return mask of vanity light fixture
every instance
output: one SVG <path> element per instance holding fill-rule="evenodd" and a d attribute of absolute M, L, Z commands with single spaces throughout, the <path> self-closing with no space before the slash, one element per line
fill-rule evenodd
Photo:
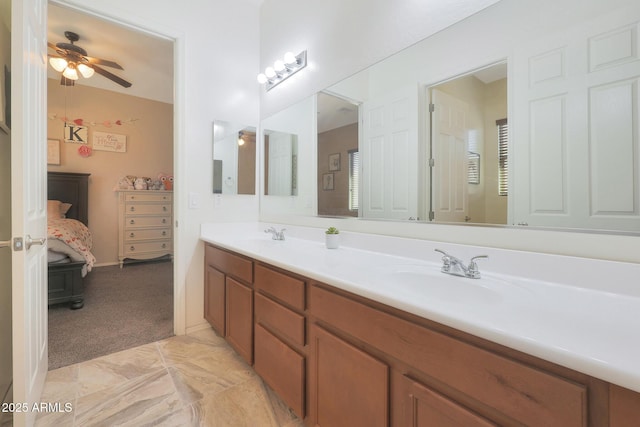
<path fill-rule="evenodd" d="M 291 52 L 286 52 L 282 60 L 276 60 L 272 66 L 267 67 L 263 73 L 258 74 L 257 79 L 259 83 L 265 85 L 267 91 L 271 89 L 303 68 L 307 66 L 306 50 L 296 55 Z"/>

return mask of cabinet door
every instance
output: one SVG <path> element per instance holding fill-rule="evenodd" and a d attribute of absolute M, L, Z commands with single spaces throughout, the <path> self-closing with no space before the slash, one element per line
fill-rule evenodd
<path fill-rule="evenodd" d="M 400 390 L 401 395 L 398 400 L 401 405 L 400 412 L 401 420 L 398 425 L 403 426 L 426 427 L 495 427 L 496 425 L 435 391 L 403 375 L 400 380 Z"/>
<path fill-rule="evenodd" d="M 253 300 L 252 289 L 227 276 L 226 281 L 226 339 L 249 364 L 253 364 Z"/>
<path fill-rule="evenodd" d="M 384 363 L 320 327 L 313 324 L 311 328 L 312 346 L 312 368 L 311 403 L 315 425 L 323 427 L 388 426 L 389 422 L 389 367 Z"/>
<path fill-rule="evenodd" d="M 223 273 L 207 265 L 206 269 L 205 294 L 204 317 L 221 336 L 225 336 L 225 277 Z"/>

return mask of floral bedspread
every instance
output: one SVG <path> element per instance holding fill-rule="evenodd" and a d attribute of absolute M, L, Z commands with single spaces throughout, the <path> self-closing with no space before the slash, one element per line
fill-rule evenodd
<path fill-rule="evenodd" d="M 48 250 L 66 254 L 74 261 L 84 261 L 86 266 L 83 270 L 83 277 L 85 273 L 91 270 L 96 260 L 94 256 L 91 252 L 92 244 L 92 236 L 88 228 L 78 220 L 64 218 L 66 219 L 48 219 Z"/>

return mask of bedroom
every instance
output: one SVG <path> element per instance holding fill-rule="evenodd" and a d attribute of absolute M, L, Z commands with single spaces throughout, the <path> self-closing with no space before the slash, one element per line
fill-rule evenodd
<path fill-rule="evenodd" d="M 48 66 L 48 172 L 79 174 L 88 174 L 88 224 L 93 244 L 91 252 L 95 259 L 92 272 L 88 272 L 86 279 L 93 287 L 99 287 L 102 276 L 117 276 L 117 282 L 126 287 L 128 277 L 135 277 L 136 265 L 126 266 L 118 272 L 125 254 L 121 254 L 119 240 L 119 193 L 119 181 L 126 176 L 148 177 L 153 181 L 173 175 L 173 47 L 171 42 L 137 32 L 73 10 L 51 4 L 49 8 L 48 35 L 50 43 L 70 42 L 65 37 L 66 30 L 76 33 L 81 37 L 75 44 L 87 50 L 91 56 L 111 60 L 123 65 L 124 70 L 106 69 L 133 84 L 128 89 L 98 74 L 88 78 L 80 77 L 73 86 L 62 85 L 60 74 Z M 50 353 L 55 353 L 55 332 L 62 327 L 56 321 L 71 322 L 90 315 L 92 307 L 88 304 L 79 313 L 65 308 L 70 305 L 77 309 L 84 305 L 82 289 L 71 296 L 59 292 L 57 298 L 50 285 L 50 310 Z M 120 147 L 100 146 L 96 141 L 106 135 L 121 142 Z M 70 137 L 65 121 L 76 127 L 74 137 Z M 167 280 L 172 282 L 171 265 L 162 268 L 168 272 Z M 55 184 L 50 173 L 49 186 L 50 193 Z M 171 193 L 161 192 L 154 196 L 171 197 Z M 61 184 L 62 190 L 69 185 L 66 181 Z M 80 135 L 84 142 L 75 140 Z"/>

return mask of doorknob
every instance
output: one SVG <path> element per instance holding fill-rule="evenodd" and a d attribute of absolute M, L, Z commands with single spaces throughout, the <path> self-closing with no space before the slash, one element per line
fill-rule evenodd
<path fill-rule="evenodd" d="M 5 247 L 11 247 L 12 242 L 10 241 L 12 240 L 7 240 L 9 241 L 0 241 L 0 248 Z"/>
<path fill-rule="evenodd" d="M 40 238 L 34 239 L 29 235 L 27 235 L 25 239 L 25 246 L 27 250 L 33 245 L 44 245 L 46 241 L 46 238 Z"/>

